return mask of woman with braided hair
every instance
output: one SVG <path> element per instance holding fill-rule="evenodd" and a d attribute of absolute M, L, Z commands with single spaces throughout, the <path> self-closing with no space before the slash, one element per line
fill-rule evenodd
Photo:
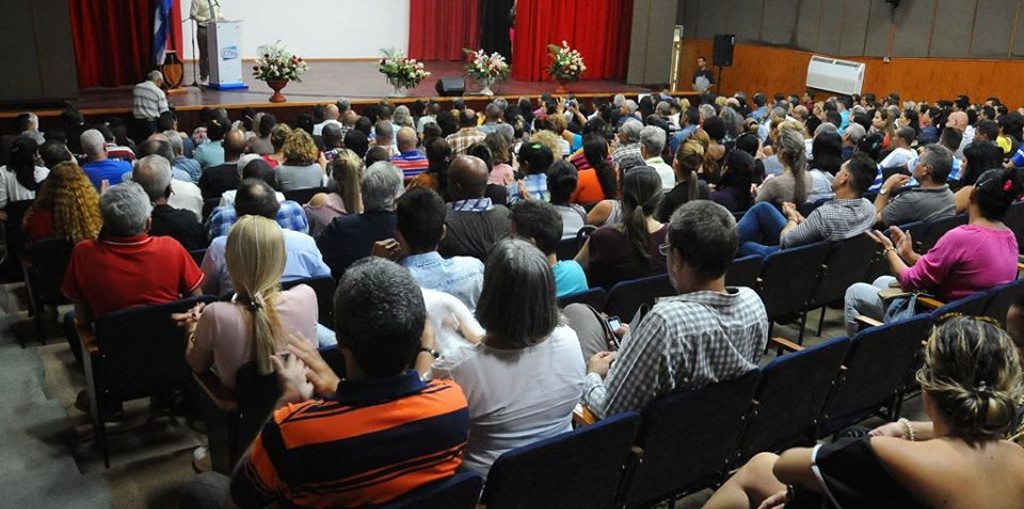
<path fill-rule="evenodd" d="M 657 171 L 649 166 L 639 166 L 631 169 L 621 177 L 622 192 L 620 217 L 617 222 L 600 228 L 591 235 L 575 259 L 587 272 L 587 278 L 591 285 L 609 288 L 618 282 L 666 271 L 665 258 L 658 249 L 665 241 L 667 226 L 653 217 L 660 205 L 663 197 L 662 180 Z"/>
<path fill-rule="evenodd" d="M 1024 449 L 1004 439 L 1017 427 L 1016 403 L 1023 393 L 1019 354 L 1008 334 L 988 319 L 957 316 L 936 327 L 925 349 L 925 365 L 917 372 L 925 411 L 931 422 L 911 422 L 905 419 L 879 427 L 861 438 L 848 438 L 811 448 L 793 448 L 778 456 L 764 452 L 751 460 L 710 499 L 704 509 L 762 507 L 873 507 L 928 508 L 933 507 L 1007 509 L 1019 507 L 1024 499 Z"/>

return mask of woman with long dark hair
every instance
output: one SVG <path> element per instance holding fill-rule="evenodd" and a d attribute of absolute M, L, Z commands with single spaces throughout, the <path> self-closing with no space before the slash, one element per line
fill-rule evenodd
<path fill-rule="evenodd" d="M 832 190 L 832 183 L 834 176 L 838 173 L 843 162 L 842 155 L 842 137 L 836 132 L 820 132 L 814 139 L 812 145 L 813 160 L 809 164 L 812 181 L 811 191 L 807 198 L 807 203 L 814 203 L 820 200 L 833 198 L 835 194 Z"/>
<path fill-rule="evenodd" d="M 12 144 L 7 165 L 0 168 L 0 209 L 4 209 L 9 202 L 34 199 L 40 183 L 48 176 L 50 169 L 37 164 L 38 156 L 38 147 L 36 141 L 28 136 L 19 136 Z"/>
<path fill-rule="evenodd" d="M 751 186 L 754 181 L 755 161 L 753 157 L 745 151 L 739 150 L 733 150 L 726 158 L 721 178 L 715 191 L 711 193 L 710 199 L 725 207 L 731 212 L 741 212 L 749 209 L 753 201 Z"/>
<path fill-rule="evenodd" d="M 588 271 L 588 281 L 594 286 L 609 288 L 618 282 L 666 271 L 665 260 L 658 247 L 664 242 L 668 227 L 653 217 L 663 198 L 661 178 L 655 169 L 647 166 L 632 168 L 622 179 L 621 211 L 617 222 L 600 228 L 591 235 L 575 259 Z"/>
<path fill-rule="evenodd" d="M 617 198 L 616 170 L 608 158 L 608 144 L 606 139 L 599 134 L 588 134 L 584 139 L 583 150 L 586 161 L 590 168 L 586 169 L 580 169 L 578 173 L 578 185 L 572 195 L 572 202 L 583 205 L 599 202 L 603 200 Z"/>
<path fill-rule="evenodd" d="M 704 154 L 703 147 L 696 141 L 688 140 L 679 147 L 673 160 L 676 185 L 666 193 L 656 215 L 657 220 L 664 223 L 668 222 L 673 212 L 681 205 L 695 199 L 710 199 L 710 191 L 707 183 L 698 178 L 702 166 Z"/>

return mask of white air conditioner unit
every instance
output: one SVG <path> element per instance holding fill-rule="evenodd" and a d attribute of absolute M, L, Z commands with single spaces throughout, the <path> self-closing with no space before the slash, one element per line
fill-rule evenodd
<path fill-rule="evenodd" d="M 860 94 L 862 89 L 866 65 L 858 62 L 836 59 L 824 56 L 813 55 L 808 65 L 806 83 L 806 87 L 849 95 Z"/>

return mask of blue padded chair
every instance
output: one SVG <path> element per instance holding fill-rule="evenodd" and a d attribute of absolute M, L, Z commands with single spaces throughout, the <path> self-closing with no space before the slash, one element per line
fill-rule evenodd
<path fill-rule="evenodd" d="M 986 303 L 983 315 L 997 320 L 1001 323 L 1005 323 L 1007 313 L 1012 304 L 1017 300 L 1024 291 L 1024 279 L 1019 279 L 1014 281 L 994 288 L 988 292 L 990 295 L 989 299 Z"/>
<path fill-rule="evenodd" d="M 778 357 L 762 368 L 761 380 L 754 397 L 755 402 L 738 447 L 737 466 L 759 452 L 768 451 L 777 452 L 792 446 L 813 443 L 818 420 L 831 391 L 833 383 L 850 348 L 851 340 L 839 336 L 803 350 Z"/>
<path fill-rule="evenodd" d="M 920 238 L 915 237 L 915 248 L 920 253 L 925 253 L 932 248 L 945 233 L 968 222 L 967 213 L 944 218 L 927 222 L 925 230 Z"/>
<path fill-rule="evenodd" d="M 657 298 L 671 296 L 678 293 L 671 284 L 668 274 L 661 274 L 620 282 L 616 284 L 609 290 L 607 299 L 604 305 L 604 312 L 609 316 L 618 316 L 625 322 L 630 322 L 640 307 L 646 305 L 648 309 L 653 306 Z"/>
<path fill-rule="evenodd" d="M 725 276 L 725 285 L 733 287 L 743 287 L 756 288 L 758 276 L 760 275 L 764 262 L 764 258 L 759 255 L 750 255 L 745 257 L 735 259 L 731 264 Z"/>
<path fill-rule="evenodd" d="M 60 288 L 74 245 L 62 238 L 52 238 L 38 241 L 28 246 L 25 251 L 26 261 L 22 265 L 24 272 L 30 307 L 39 340 L 45 345 L 45 337 L 43 327 L 43 316 L 46 306 L 57 306 L 70 303 Z M 19 339 L 21 346 L 25 346 L 24 339 Z"/>
<path fill-rule="evenodd" d="M 845 368 L 837 379 L 822 417 L 823 426 L 819 432 L 819 436 L 837 431 L 887 409 L 885 416 L 891 421 L 898 412 L 898 398 L 908 371 L 912 369 L 914 356 L 919 352 L 931 329 L 932 317 L 926 313 L 911 318 L 863 330 L 853 337 L 850 351 L 843 364 Z"/>
<path fill-rule="evenodd" d="M 811 244 L 777 251 L 765 258 L 758 291 L 765 305 L 770 327 L 769 334 L 775 321 L 795 316 L 799 319 L 800 327 L 798 342 L 802 343 L 807 306 L 819 284 L 825 262 L 832 247 L 825 241 Z"/>
<path fill-rule="evenodd" d="M 761 370 L 755 369 L 738 378 L 707 386 L 700 389 L 666 395 L 651 402 L 642 414 L 642 422 L 636 445 L 639 449 L 629 466 L 620 502 L 626 507 L 644 507 L 707 487 L 725 476 L 729 460 L 735 455 L 735 446 L 744 426 L 745 416 L 750 408 L 753 395 L 761 377 Z"/>
<path fill-rule="evenodd" d="M 877 244 L 867 234 L 862 234 L 833 244 L 830 252 L 825 262 L 825 267 L 820 283 L 815 290 L 807 305 L 808 311 L 817 308 L 821 308 L 817 330 L 817 336 L 821 335 L 826 306 L 833 301 L 842 301 L 848 287 L 855 283 L 866 281 L 868 272 L 880 254 Z"/>
<path fill-rule="evenodd" d="M 332 276 L 329 275 L 325 276 L 299 279 L 281 283 L 281 287 L 286 290 L 291 288 L 300 284 L 305 284 L 311 287 L 316 294 L 319 308 L 318 316 L 318 320 L 320 324 L 332 330 L 334 329 L 334 313 L 333 304 L 335 291 L 338 285 L 337 281 Z"/>
<path fill-rule="evenodd" d="M 474 509 L 477 504 L 484 478 L 476 474 L 470 473 L 459 473 L 446 480 L 423 487 L 413 491 L 390 503 L 377 506 L 377 509 Z"/>
<path fill-rule="evenodd" d="M 506 452 L 495 461 L 490 470 L 481 501 L 489 509 L 589 508 L 598 509 L 609 508 L 613 506 L 620 481 L 640 424 L 640 416 L 635 412 L 626 412 L 564 434 Z"/>

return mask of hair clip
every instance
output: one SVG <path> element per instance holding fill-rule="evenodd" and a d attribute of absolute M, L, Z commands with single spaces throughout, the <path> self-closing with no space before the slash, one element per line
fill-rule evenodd
<path fill-rule="evenodd" d="M 1013 187 L 1013 183 L 1014 184 L 1012 179 L 1009 179 L 1004 182 L 1003 186 L 1003 190 L 1004 192 L 1008 192 L 1012 191 Z"/>
<path fill-rule="evenodd" d="M 975 389 L 976 392 L 981 395 L 988 396 L 991 392 L 986 381 L 982 380 L 978 384 Z"/>

